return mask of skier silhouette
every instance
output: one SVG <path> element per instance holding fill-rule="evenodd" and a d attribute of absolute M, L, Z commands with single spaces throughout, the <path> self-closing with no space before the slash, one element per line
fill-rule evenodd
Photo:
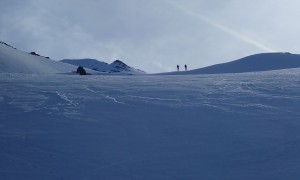
<path fill-rule="evenodd" d="M 177 65 L 177 71 L 179 71 L 179 65 Z"/>
<path fill-rule="evenodd" d="M 187 71 L 187 65 L 185 63 L 185 67 L 184 65 L 185 68 L 185 71 Z"/>

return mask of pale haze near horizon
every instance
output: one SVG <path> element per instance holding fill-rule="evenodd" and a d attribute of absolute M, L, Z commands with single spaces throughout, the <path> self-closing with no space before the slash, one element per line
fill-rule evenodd
<path fill-rule="evenodd" d="M 56 60 L 75 58 L 92 58 L 110 63 L 118 58 L 129 65 L 151 73 L 170 71 L 175 71 L 178 63 L 183 70 L 184 63 L 188 65 L 188 69 L 194 69 L 206 66 L 230 61 L 253 54 L 268 52 L 284 52 L 299 53 L 299 38 L 300 26 L 298 22 L 300 18 L 300 2 L 295 0 L 284 1 L 280 0 L 229 0 L 225 1 L 217 0 L 154 0 L 150 1 L 142 0 L 91 0 L 83 1 L 75 0 L 53 1 L 41 0 L 25 0 L 21 1 L 1 0 L 0 13 L 0 40 L 12 45 L 17 48 L 24 51 L 33 51 Z"/>

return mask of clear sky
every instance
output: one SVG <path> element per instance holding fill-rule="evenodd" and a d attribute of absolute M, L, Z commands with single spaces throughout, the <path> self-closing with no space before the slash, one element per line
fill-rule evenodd
<path fill-rule="evenodd" d="M 176 70 L 177 63 L 182 67 L 187 63 L 189 70 L 219 63 L 226 62 L 257 53 L 280 51 L 285 52 L 300 53 L 300 1 L 296 0 L 158 0 L 18 0 L 0 0 L 0 40 L 12 45 L 20 50 L 29 51 L 35 51 L 41 55 L 48 56 L 55 60 L 60 60 L 66 58 L 93 58 L 110 63 L 116 59 L 120 59 L 129 65 L 146 71 L 150 73 Z"/>

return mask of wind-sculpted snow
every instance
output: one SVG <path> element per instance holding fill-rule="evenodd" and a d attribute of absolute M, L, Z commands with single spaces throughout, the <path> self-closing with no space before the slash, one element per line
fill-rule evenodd
<path fill-rule="evenodd" d="M 253 73 L 234 75 L 158 76 L 94 76 L 42 75 L 0 74 L 0 179 L 10 180 L 15 179 L 62 179 L 85 180 L 144 179 L 197 180 L 201 179 L 214 180 L 224 179 L 275 180 L 300 178 L 300 156 L 300 69 L 263 73 Z"/>

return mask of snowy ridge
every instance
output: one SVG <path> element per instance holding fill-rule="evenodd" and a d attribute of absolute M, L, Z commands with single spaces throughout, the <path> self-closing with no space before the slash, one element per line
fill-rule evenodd
<path fill-rule="evenodd" d="M 31 55 L 6 45 L 6 44 L 1 43 L 0 46 L 0 72 L 11 73 L 16 73 L 37 74 L 44 74 L 65 73 L 69 73 L 75 70 L 76 70 L 74 66 L 68 65 L 55 61 L 42 57 Z"/>
<path fill-rule="evenodd" d="M 14 49 L 17 49 L 12 46 L 4 42 L 0 41 L 0 44 L 3 44 Z"/>
<path fill-rule="evenodd" d="M 0 73 L 14 73 L 37 74 L 55 74 L 59 73 L 66 74 L 71 74 L 76 71 L 77 67 L 72 65 L 67 64 L 52 60 L 46 57 L 41 56 L 33 52 L 29 53 L 24 52 L 17 49 L 1 41 L 0 46 Z M 96 72 L 88 70 L 88 73 L 92 74 Z"/>
<path fill-rule="evenodd" d="M 97 59 L 63 59 L 65 60 L 61 60 L 61 62 L 70 64 L 78 66 L 82 66 L 86 68 L 93 69 L 93 70 L 105 73 L 124 74 L 145 74 L 145 72 L 138 69 L 136 69 L 127 65 L 123 62 L 119 60 L 116 60 L 110 64 L 96 60 Z"/>
<path fill-rule="evenodd" d="M 177 72 L 165 73 L 168 74 L 210 74 L 231 73 L 237 73 L 254 72 L 265 71 L 285 69 L 295 68 L 299 68 L 300 66 L 300 55 L 296 54 L 286 53 L 263 53 L 261 54 L 257 54 L 249 56 L 233 61 L 229 62 L 210 66 L 189 71 L 185 72 Z"/>

